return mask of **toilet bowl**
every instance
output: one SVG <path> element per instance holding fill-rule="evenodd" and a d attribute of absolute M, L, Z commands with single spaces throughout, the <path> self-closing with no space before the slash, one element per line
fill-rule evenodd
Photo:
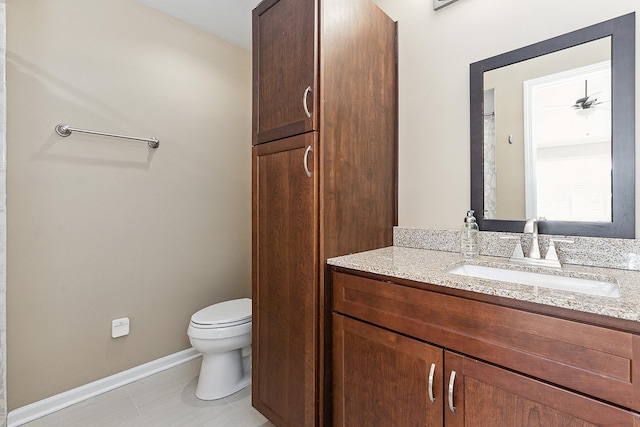
<path fill-rule="evenodd" d="M 203 355 L 202 363 L 195 396 L 203 400 L 212 400 L 225 397 L 238 391 L 250 384 L 251 380 L 251 344 L 252 314 L 251 299 L 245 298 L 222 302 L 205 308 L 197 312 L 192 316 L 187 332 L 191 345 Z"/>

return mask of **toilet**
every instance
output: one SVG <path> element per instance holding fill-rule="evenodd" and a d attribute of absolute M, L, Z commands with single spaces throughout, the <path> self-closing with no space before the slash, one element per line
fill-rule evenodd
<path fill-rule="evenodd" d="M 218 303 L 207 307 L 195 313 L 191 318 L 187 333 L 192 346 L 203 355 L 202 363 L 195 396 L 202 400 L 211 400 L 223 398 L 240 390 L 251 383 L 251 343 L 252 321 L 252 299 L 244 298 Z"/>

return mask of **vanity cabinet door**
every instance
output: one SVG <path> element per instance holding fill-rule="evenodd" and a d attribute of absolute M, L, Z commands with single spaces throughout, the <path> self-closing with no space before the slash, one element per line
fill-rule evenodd
<path fill-rule="evenodd" d="M 316 401 L 315 397 L 317 356 L 316 332 L 318 325 L 317 268 L 317 224 L 316 205 L 317 195 L 311 147 L 315 145 L 314 132 L 253 147 L 253 327 L 252 331 L 253 359 L 252 383 L 253 405 L 278 426 L 303 427 L 315 425 Z M 307 168 L 312 176 L 307 175 L 304 164 L 307 158 Z"/>
<path fill-rule="evenodd" d="M 333 426 L 339 427 L 384 426 L 437 426 L 443 423 L 442 370 L 443 349 L 340 315 L 334 314 L 333 319 L 334 419 Z M 432 393 L 433 403 L 430 397 Z"/>
<path fill-rule="evenodd" d="M 444 356 L 445 378 L 445 425 L 449 427 L 508 426 L 543 426 L 547 427 L 588 426 L 640 426 L 638 414 L 553 386 L 483 362 L 446 351 Z M 449 402 L 449 386 L 453 371 L 455 373 L 453 385 L 451 406 L 455 407 L 455 413 L 451 410 Z"/>
<path fill-rule="evenodd" d="M 265 0 L 257 6 L 253 13 L 253 64 L 254 68 L 253 95 L 253 121 L 254 125 L 253 140 L 254 145 L 310 131 L 316 129 L 316 56 L 316 0 Z"/>
<path fill-rule="evenodd" d="M 392 283 L 384 279 L 378 280 L 345 273 L 335 273 L 333 277 L 333 310 L 464 354 L 625 407 L 640 412 L 640 335 L 586 323 L 544 315 Z"/>

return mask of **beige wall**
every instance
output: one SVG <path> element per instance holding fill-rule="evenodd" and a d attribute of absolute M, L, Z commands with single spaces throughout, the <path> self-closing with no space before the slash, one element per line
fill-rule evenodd
<path fill-rule="evenodd" d="M 10 410 L 68 389 L 188 347 L 185 331 L 190 315 L 199 308 L 224 299 L 250 295 L 250 54 L 130 0 L 8 0 L 8 291 L 8 387 Z M 430 0 L 376 0 L 400 25 L 400 225 L 434 228 L 458 228 L 469 205 L 469 63 L 636 10 L 635 2 L 603 2 L 599 0 L 534 1 L 492 0 L 461 0 L 434 13 Z M 159 138 L 162 146 L 154 153 L 141 144 L 75 134 L 64 140 L 52 131 L 59 121 L 75 126 Z M 120 316 L 131 317 L 131 335 L 116 340 L 110 339 L 110 320 Z"/>
<path fill-rule="evenodd" d="M 231 298 L 250 296 L 251 230 L 250 226 L 251 58 L 249 53 L 131 0 L 7 0 L 8 147 L 8 388 L 9 410 L 189 347 L 186 331 L 191 314 L 202 307 Z M 64 139 L 55 134 L 53 126 L 62 122 L 78 127 L 161 139 L 157 151 L 148 150 L 146 144 L 79 134 Z M 122 316 L 131 317 L 131 333 L 121 339 L 110 338 L 110 320 Z"/>
<path fill-rule="evenodd" d="M 470 203 L 469 144 L 469 64 L 508 51 L 581 28 L 640 9 L 638 1 L 568 0 L 559 2 L 554 0 L 522 1 L 506 0 L 461 0 L 434 12 L 431 0 L 374 0 L 399 23 L 399 70 L 400 86 L 399 123 L 400 127 L 399 180 L 399 222 L 400 226 L 454 229 L 459 228 Z M 640 95 L 636 93 L 636 123 L 640 115 Z M 640 70 L 640 55 L 636 54 L 636 70 Z M 636 126 L 636 140 L 640 142 L 640 127 Z M 640 47 L 640 30 L 636 30 L 637 43 Z M 636 91 L 640 91 L 640 85 L 636 83 Z"/>

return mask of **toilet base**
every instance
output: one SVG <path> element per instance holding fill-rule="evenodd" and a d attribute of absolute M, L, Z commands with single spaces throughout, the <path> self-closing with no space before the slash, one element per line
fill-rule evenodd
<path fill-rule="evenodd" d="M 205 400 L 213 400 L 223 398 L 232 394 L 242 389 L 251 383 L 251 356 L 250 351 L 239 349 L 223 353 L 203 354 L 202 364 L 195 394 L 198 399 Z"/>

